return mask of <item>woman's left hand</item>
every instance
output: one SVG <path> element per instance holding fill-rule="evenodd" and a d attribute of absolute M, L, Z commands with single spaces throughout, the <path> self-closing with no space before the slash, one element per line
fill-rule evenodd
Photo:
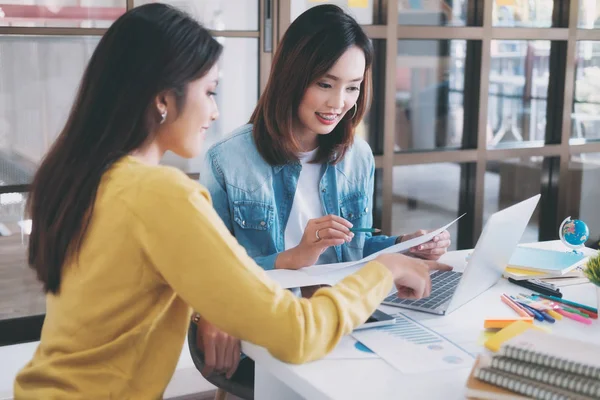
<path fill-rule="evenodd" d="M 430 241 L 409 249 L 410 254 L 417 257 L 428 260 L 437 260 L 446 252 L 451 243 L 449 231 L 444 231 L 437 235 Z M 402 236 L 401 241 L 402 242 L 427 234 L 432 231 L 420 230 L 416 232 Z"/>

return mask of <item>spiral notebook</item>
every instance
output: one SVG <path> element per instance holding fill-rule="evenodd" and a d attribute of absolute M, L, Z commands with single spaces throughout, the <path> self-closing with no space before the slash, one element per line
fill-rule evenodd
<path fill-rule="evenodd" d="M 507 373 L 521 378 L 530 380 L 529 384 L 539 383 L 574 392 L 576 394 L 598 399 L 600 396 L 600 380 L 596 380 L 592 378 L 570 373 L 547 367 L 540 366 L 525 362 L 503 357 L 483 355 L 478 366 L 481 368 L 486 368 Z"/>
<path fill-rule="evenodd" d="M 498 388 L 506 389 L 514 394 L 502 393 L 503 396 L 493 395 L 484 397 L 482 396 L 477 397 L 477 394 L 467 389 L 467 395 L 475 398 L 494 399 L 521 399 L 523 395 L 527 398 L 563 400 L 593 400 L 599 398 L 574 393 L 571 391 L 559 388 L 551 385 L 528 379 L 518 375 L 509 373 L 491 368 L 485 365 L 480 359 L 478 365 L 474 370 L 473 375 L 477 380 L 490 384 Z M 519 393 L 519 397 L 513 395 Z"/>
<path fill-rule="evenodd" d="M 483 381 L 475 377 L 475 371 L 479 371 L 479 365 L 481 357 L 480 355 L 476 360 L 467 381 L 465 394 L 467 399 L 490 400 L 528 400 L 531 398 L 519 395 L 511 391 Z"/>
<path fill-rule="evenodd" d="M 529 330 L 504 342 L 497 355 L 543 367 L 549 368 L 590 378 L 596 380 L 600 380 L 600 346 L 593 344 L 569 338 L 552 335 L 536 330 Z"/>

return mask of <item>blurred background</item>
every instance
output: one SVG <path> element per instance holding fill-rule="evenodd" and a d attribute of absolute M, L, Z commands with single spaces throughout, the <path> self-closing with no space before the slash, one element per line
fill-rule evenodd
<path fill-rule="evenodd" d="M 374 69 L 374 102 L 357 133 L 371 144 L 376 160 L 375 225 L 392 235 L 441 226 L 463 213 L 468 214 L 452 227 L 453 249 L 473 247 L 488 217 L 494 212 L 540 192 L 543 198 L 521 241 L 558 239 L 558 226 L 565 217 L 582 218 L 592 230 L 589 246 L 596 247 L 600 237 L 600 214 L 593 211 L 600 191 L 600 0 L 355 0 L 333 1 L 270 0 L 175 0 L 167 2 L 188 11 L 206 26 L 224 46 L 217 99 L 221 115 L 209 132 L 207 147 L 247 121 L 268 78 L 273 52 L 289 23 L 308 8 L 322 3 L 336 3 L 356 17 L 372 40 L 376 53 Z M 150 0 L 0 0 L 0 332 L 12 332 L 1 344 L 37 339 L 45 310 L 44 297 L 32 271 L 26 265 L 28 222 L 23 210 L 29 184 L 39 162 L 64 125 L 81 75 L 102 34 L 120 14 Z M 187 161 L 168 153 L 163 162 L 195 175 L 201 174 L 201 156 Z"/>

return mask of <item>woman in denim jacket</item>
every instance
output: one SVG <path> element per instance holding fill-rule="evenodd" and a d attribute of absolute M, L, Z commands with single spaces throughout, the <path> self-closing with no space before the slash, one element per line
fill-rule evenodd
<path fill-rule="evenodd" d="M 283 38 L 274 57 L 270 78 L 249 123 L 239 128 L 228 137 L 211 147 L 207 154 L 205 167 L 201 173 L 201 181 L 210 191 L 214 207 L 227 227 L 255 261 L 266 270 L 277 268 L 296 269 L 316 264 L 357 260 L 401 241 L 421 235 L 426 231 L 400 236 L 373 236 L 369 233 L 351 233 L 349 227 L 372 227 L 372 216 L 375 166 L 372 151 L 365 141 L 354 136 L 354 131 L 366 112 L 370 98 L 373 49 L 369 39 L 355 20 L 335 5 L 322 5 L 307 10 L 292 23 Z M 411 250 L 415 256 L 436 261 L 445 252 L 450 243 L 450 235 L 445 232 L 430 242 Z M 200 330 L 216 330 L 200 323 Z"/>

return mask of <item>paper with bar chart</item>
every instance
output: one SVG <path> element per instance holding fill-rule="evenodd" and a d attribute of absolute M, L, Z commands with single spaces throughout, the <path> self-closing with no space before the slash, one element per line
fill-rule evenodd
<path fill-rule="evenodd" d="M 352 332 L 352 336 L 391 365 L 403 373 L 410 374 L 464 368 L 470 368 L 474 359 L 472 355 L 443 336 L 402 314 L 398 314 L 394 325 Z"/>

